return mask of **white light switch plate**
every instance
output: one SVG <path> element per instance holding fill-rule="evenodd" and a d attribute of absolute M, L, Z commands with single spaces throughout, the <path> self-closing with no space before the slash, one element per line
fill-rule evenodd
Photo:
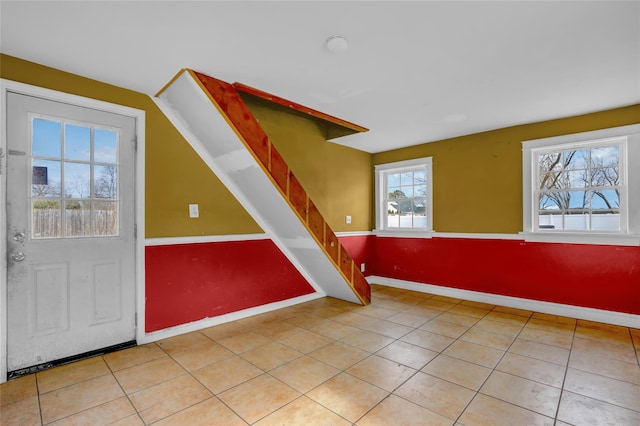
<path fill-rule="evenodd" d="M 199 205 L 197 204 L 189 204 L 189 217 L 192 218 L 198 218 L 199 216 Z"/>

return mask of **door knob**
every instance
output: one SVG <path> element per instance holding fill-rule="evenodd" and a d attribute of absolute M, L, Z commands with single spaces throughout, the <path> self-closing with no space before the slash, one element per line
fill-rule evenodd
<path fill-rule="evenodd" d="M 23 252 L 19 252 L 11 255 L 11 259 L 14 261 L 18 262 L 22 262 L 25 258 L 26 257 L 24 253 Z"/>
<path fill-rule="evenodd" d="M 13 240 L 20 243 L 24 242 L 25 238 L 25 234 L 22 232 L 18 232 L 13 236 Z"/>

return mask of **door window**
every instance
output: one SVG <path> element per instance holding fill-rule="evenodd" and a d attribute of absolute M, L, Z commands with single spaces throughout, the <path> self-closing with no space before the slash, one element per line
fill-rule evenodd
<path fill-rule="evenodd" d="M 33 115 L 30 120 L 31 126 L 31 238 L 38 239 L 91 237 L 113 237 L 119 235 L 119 173 L 118 152 L 119 135 L 117 130 L 92 126 L 48 117 Z"/>

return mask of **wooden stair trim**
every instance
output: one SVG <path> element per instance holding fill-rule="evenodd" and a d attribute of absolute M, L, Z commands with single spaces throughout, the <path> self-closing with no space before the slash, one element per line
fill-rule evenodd
<path fill-rule="evenodd" d="M 314 220 L 322 220 L 323 237 L 319 238 L 311 227 L 309 213 L 310 207 L 315 205 L 268 137 L 243 100 L 233 85 L 192 70 L 184 70 L 189 73 L 200 86 L 261 167 L 303 224 L 309 233 L 328 258 L 363 305 L 369 304 L 371 299 L 370 288 L 359 268 L 355 268 L 353 261 L 320 213 Z M 282 180 L 282 176 L 274 176 L 273 168 L 276 164 L 280 167 L 284 166 L 286 170 L 286 185 Z"/>
<path fill-rule="evenodd" d="M 314 119 L 319 120 L 329 125 L 341 128 L 339 135 L 331 138 L 331 139 L 352 134 L 365 132 L 369 131 L 369 129 L 351 122 L 339 118 L 305 106 L 295 102 L 269 93 L 241 83 L 236 82 L 231 85 L 238 91 L 260 98 L 302 114 L 312 117 Z"/>

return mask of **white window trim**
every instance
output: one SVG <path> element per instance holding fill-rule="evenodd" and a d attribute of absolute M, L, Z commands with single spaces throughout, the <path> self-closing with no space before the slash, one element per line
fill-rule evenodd
<path fill-rule="evenodd" d="M 628 166 L 640 164 L 640 124 L 637 124 L 593 131 L 526 141 L 522 141 L 523 151 L 522 159 L 523 181 L 523 230 L 521 234 L 526 241 L 620 245 L 628 245 L 635 246 L 640 245 L 640 195 L 640 167 L 630 167 Z M 623 137 L 627 138 L 623 144 L 626 148 L 621 151 L 621 159 L 626 158 L 621 164 L 622 172 L 626 178 L 626 184 L 622 189 L 622 204 L 621 209 L 625 209 L 625 214 L 621 214 L 621 232 L 614 233 L 608 232 L 578 231 L 555 231 L 535 230 L 534 222 L 535 218 L 533 195 L 535 191 L 532 174 L 536 153 L 550 148 L 565 149 L 575 146 L 600 143 Z"/>
<path fill-rule="evenodd" d="M 377 236 L 393 236 L 425 238 L 430 238 L 433 233 L 433 189 L 432 157 L 424 157 L 415 159 L 375 165 L 375 192 L 376 214 L 376 228 L 375 232 Z M 427 220 L 427 225 L 426 229 L 405 228 L 387 228 L 385 222 L 386 218 L 382 204 L 382 200 L 386 197 L 384 195 L 385 187 L 383 179 L 385 173 L 417 166 L 425 166 L 427 173 L 427 206 L 426 210 Z"/>

